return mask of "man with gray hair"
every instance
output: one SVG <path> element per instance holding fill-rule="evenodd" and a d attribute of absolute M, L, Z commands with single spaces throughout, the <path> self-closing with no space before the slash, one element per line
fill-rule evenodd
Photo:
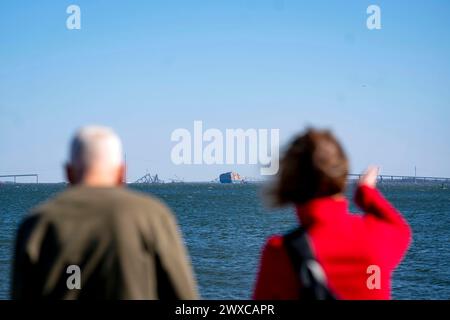
<path fill-rule="evenodd" d="M 66 171 L 71 187 L 46 203 L 35 208 L 20 226 L 17 236 L 13 269 L 12 299 L 197 299 L 197 291 L 192 269 L 173 214 L 164 204 L 156 199 L 128 190 L 122 186 L 125 172 L 120 139 L 110 128 L 89 125 L 79 130 L 72 140 Z"/>

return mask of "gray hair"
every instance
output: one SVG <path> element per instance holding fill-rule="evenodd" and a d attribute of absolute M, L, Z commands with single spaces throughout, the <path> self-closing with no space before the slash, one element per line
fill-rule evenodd
<path fill-rule="evenodd" d="M 106 169 L 115 168 L 119 166 L 123 163 L 122 144 L 119 137 L 111 128 L 100 126 L 87 126 L 79 129 L 74 136 L 71 142 L 69 158 L 69 164 L 80 169 L 87 169 L 95 166 L 99 168 Z"/>

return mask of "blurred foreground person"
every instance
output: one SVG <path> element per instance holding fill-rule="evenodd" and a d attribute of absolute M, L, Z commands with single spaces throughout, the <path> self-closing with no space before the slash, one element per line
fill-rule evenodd
<path fill-rule="evenodd" d="M 267 242 L 263 250 L 261 264 L 254 294 L 254 299 L 391 299 L 391 279 L 392 273 L 403 257 L 410 243 L 411 233 L 409 226 L 399 213 L 381 194 L 376 188 L 378 169 L 371 166 L 360 180 L 356 190 L 355 202 L 364 211 L 364 215 L 353 215 L 349 213 L 348 202 L 344 195 L 348 173 L 348 160 L 340 144 L 330 132 L 310 129 L 292 142 L 280 164 L 280 171 L 272 193 L 274 204 L 279 205 L 294 204 L 300 224 L 300 228 L 284 236 L 272 236 Z"/>
<path fill-rule="evenodd" d="M 158 200 L 126 189 L 122 185 L 125 170 L 120 139 L 110 128 L 92 126 L 83 128 L 76 134 L 71 143 L 69 162 L 66 167 L 68 180 L 72 186 L 46 203 L 34 209 L 21 225 L 17 235 L 12 286 L 12 299 L 193 299 L 197 298 L 196 286 L 189 260 L 174 217 L 168 208 Z"/>

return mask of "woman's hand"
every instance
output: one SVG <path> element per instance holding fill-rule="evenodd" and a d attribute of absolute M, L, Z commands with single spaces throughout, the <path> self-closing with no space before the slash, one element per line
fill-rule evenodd
<path fill-rule="evenodd" d="M 377 179 L 379 171 L 379 167 L 377 166 L 369 166 L 363 175 L 360 179 L 359 184 L 361 186 L 367 186 L 372 188 L 376 188 Z"/>

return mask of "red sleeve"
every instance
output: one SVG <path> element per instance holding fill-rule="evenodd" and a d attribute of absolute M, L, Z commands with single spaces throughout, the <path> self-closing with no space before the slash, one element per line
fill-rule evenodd
<path fill-rule="evenodd" d="M 400 227 L 409 228 L 408 224 L 401 215 L 383 196 L 376 188 L 372 188 L 368 186 L 359 186 L 356 191 L 355 201 L 365 212 L 373 215 L 377 218 L 384 221 L 384 222 L 394 224 Z"/>
<path fill-rule="evenodd" d="M 355 198 L 355 202 L 364 210 L 365 214 L 364 218 L 367 228 L 367 234 L 373 246 L 380 254 L 388 265 L 395 267 L 400 261 L 407 249 L 411 241 L 412 232 L 407 222 L 402 216 L 383 196 L 377 189 L 366 186 L 359 186 L 356 192 Z"/>
<path fill-rule="evenodd" d="M 284 248 L 282 236 L 272 236 L 267 242 L 263 250 L 261 260 L 260 269 L 258 274 L 254 292 L 253 299 L 258 300 L 281 300 L 298 299 L 299 285 L 288 255 Z"/>

